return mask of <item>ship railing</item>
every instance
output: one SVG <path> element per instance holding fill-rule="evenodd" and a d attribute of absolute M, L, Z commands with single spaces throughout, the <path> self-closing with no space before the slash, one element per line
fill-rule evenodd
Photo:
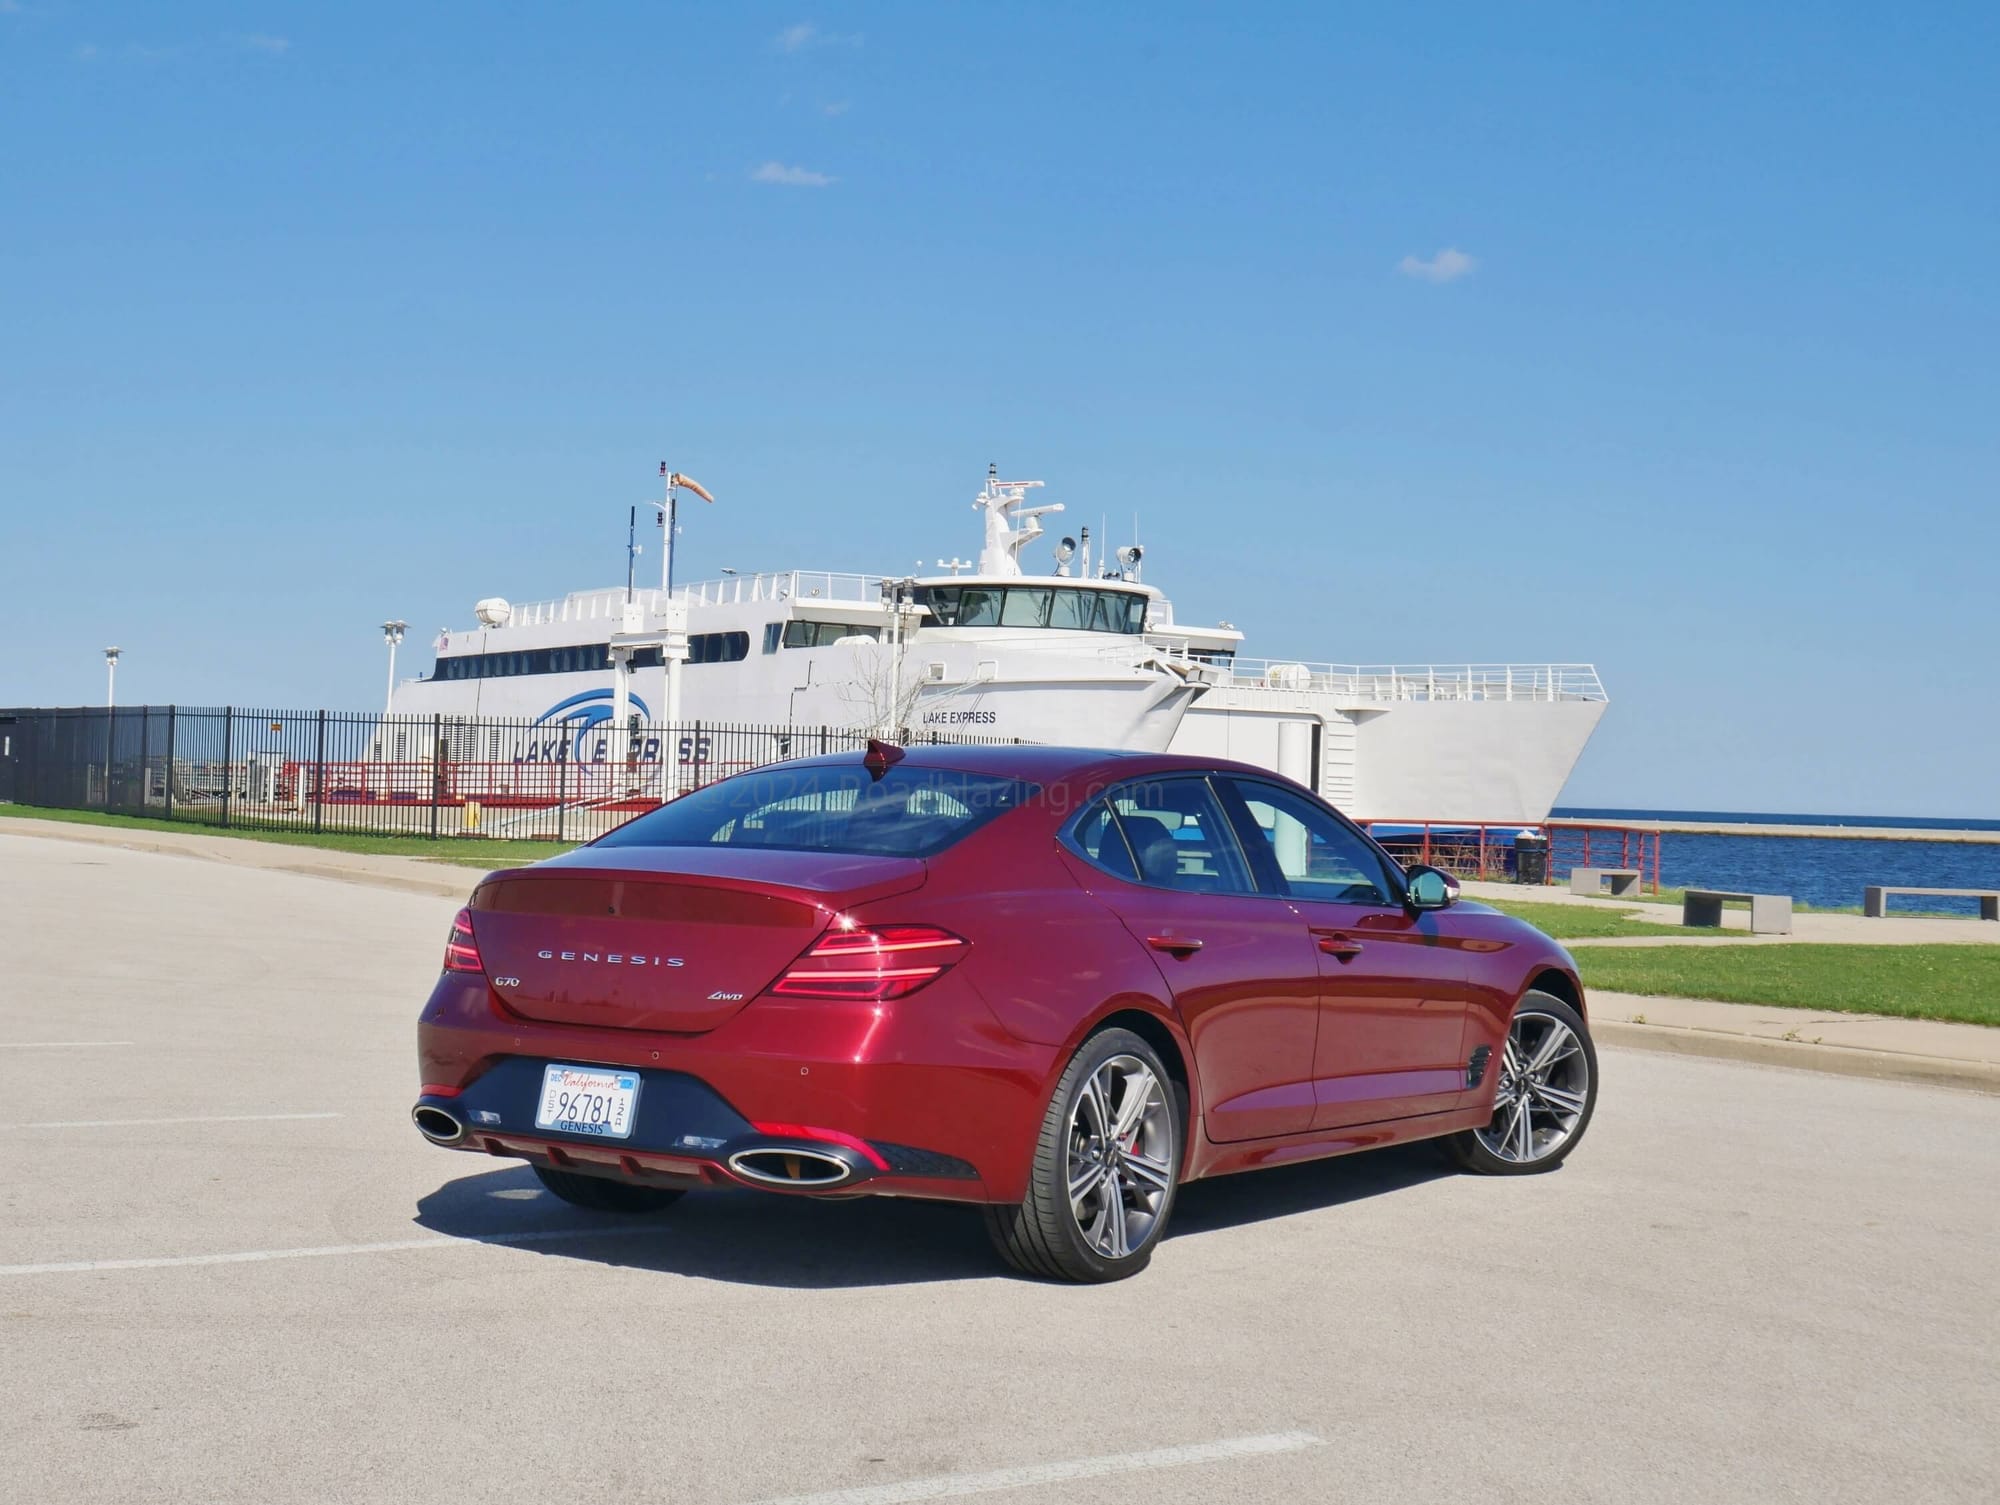
<path fill-rule="evenodd" d="M 883 577 L 860 574 L 796 570 L 732 575 L 675 588 L 677 594 L 689 604 L 705 606 L 795 600 L 829 601 L 856 604 L 880 604 Z"/>
<path fill-rule="evenodd" d="M 855 604 L 880 604 L 882 577 L 862 574 L 797 570 L 727 575 L 717 579 L 676 586 L 673 595 L 689 604 L 704 606 L 793 600 L 819 600 Z M 534 627 L 574 621 L 614 621 L 621 617 L 628 593 L 620 586 L 578 593 L 560 599 L 513 604 L 506 625 L 513 627 Z M 634 589 L 630 597 L 649 616 L 661 610 L 669 597 L 661 589 Z"/>
<path fill-rule="evenodd" d="M 1484 664 L 1350 665 L 1238 657 L 1227 662 L 1206 664 L 1209 682 L 1227 686 L 1321 691 L 1367 701 L 1606 701 L 1608 697 L 1593 664 Z"/>
<path fill-rule="evenodd" d="M 533 627 L 573 621 L 616 621 L 621 617 L 626 599 L 624 587 L 613 587 L 597 591 L 583 592 L 555 600 L 513 604 L 506 625 L 510 627 Z M 654 590 L 634 590 L 631 598 L 649 614 L 659 609 L 666 600 L 665 592 Z"/>

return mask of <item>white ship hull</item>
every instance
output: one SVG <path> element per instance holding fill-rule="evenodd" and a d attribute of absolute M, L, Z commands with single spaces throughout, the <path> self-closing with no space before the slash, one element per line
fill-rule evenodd
<path fill-rule="evenodd" d="M 1535 825 L 1546 819 L 1607 704 L 1601 701 L 1414 701 L 1369 708 L 1210 708 L 1200 702 L 1187 714 L 1170 746 L 1173 752 L 1232 758 L 1273 769 L 1308 785 L 1356 820 L 1398 823 L 1441 822 Z M 1288 758 L 1283 750 L 1290 727 L 1304 729 L 1304 755 Z"/>

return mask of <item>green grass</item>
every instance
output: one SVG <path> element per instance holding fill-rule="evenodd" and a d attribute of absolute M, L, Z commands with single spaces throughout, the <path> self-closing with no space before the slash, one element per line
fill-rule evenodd
<path fill-rule="evenodd" d="M 1964 1022 L 2000 1027 L 2000 946 L 1972 944 L 1891 946 L 1871 945 L 1782 944 L 1778 945 L 1694 947 L 1582 948 L 1575 956 L 1586 987 L 1639 994 Z"/>
<path fill-rule="evenodd" d="M 1480 899 L 1485 903 L 1508 914 L 1525 920 L 1556 940 L 1621 936 L 1685 936 L 1691 933 L 1679 925 L 1628 919 L 1619 911 L 1591 906 L 1494 899 Z"/>
<path fill-rule="evenodd" d="M 377 855 L 409 856 L 442 863 L 489 869 L 516 863 L 532 862 L 571 850 L 577 843 L 460 837 L 436 838 L 262 828 L 242 826 L 222 827 L 102 812 L 9 805 L 0 807 L 0 818 L 12 817 L 116 828 L 231 837 L 302 847 Z"/>

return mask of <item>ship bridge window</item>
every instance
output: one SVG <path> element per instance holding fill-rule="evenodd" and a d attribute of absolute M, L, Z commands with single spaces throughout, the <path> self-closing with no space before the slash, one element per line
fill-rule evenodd
<path fill-rule="evenodd" d="M 1093 611 L 1093 597 L 1101 598 L 1104 593 L 1073 590 L 1058 590 L 1053 593 L 1052 609 L 1047 625 L 1054 628 L 1069 630 L 1090 630 Z"/>
<path fill-rule="evenodd" d="M 873 625 L 793 620 L 783 624 L 783 645 L 787 648 L 815 647 L 830 645 L 843 637 L 858 636 L 879 638 L 879 628 Z"/>
<path fill-rule="evenodd" d="M 1008 627 L 1045 627 L 1049 625 L 1050 601 L 1053 591 L 1043 589 L 1009 588 L 1006 592 L 1000 618 L 1001 625 Z"/>
<path fill-rule="evenodd" d="M 781 622 L 770 622 L 765 625 L 762 646 L 762 653 L 771 654 L 777 651 L 782 641 L 787 623 Z"/>
<path fill-rule="evenodd" d="M 739 661 L 747 658 L 749 651 L 749 637 L 746 630 L 690 635 L 688 664 L 698 664 Z"/>
<path fill-rule="evenodd" d="M 1135 635 L 1143 633 L 1147 598 L 1140 593 L 1075 586 L 966 586 L 921 586 L 916 593 L 917 604 L 928 607 L 933 624 L 950 627 L 1042 627 L 1072 631 L 1096 631 Z"/>
<path fill-rule="evenodd" d="M 960 597 L 957 626 L 999 626 L 1003 590 L 972 587 L 964 589 Z"/>

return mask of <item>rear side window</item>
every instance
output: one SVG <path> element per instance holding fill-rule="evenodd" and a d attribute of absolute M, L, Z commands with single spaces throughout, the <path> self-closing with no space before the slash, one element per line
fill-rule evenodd
<path fill-rule="evenodd" d="M 864 766 L 774 765 L 694 791 L 624 825 L 594 844 L 600 846 L 733 846 L 907 857 L 932 857 L 1033 795 L 1037 786 L 1010 779 L 949 769 L 890 766 L 878 780 Z"/>
<path fill-rule="evenodd" d="M 1142 780 L 1114 791 L 1108 798 L 1144 884 L 1198 893 L 1250 893 L 1254 890 L 1232 827 L 1205 779 L 1196 776 Z"/>
<path fill-rule="evenodd" d="M 1140 882 L 1132 854 L 1106 802 L 1101 799 L 1088 806 L 1071 827 L 1071 844 L 1094 866 L 1130 882 Z"/>

